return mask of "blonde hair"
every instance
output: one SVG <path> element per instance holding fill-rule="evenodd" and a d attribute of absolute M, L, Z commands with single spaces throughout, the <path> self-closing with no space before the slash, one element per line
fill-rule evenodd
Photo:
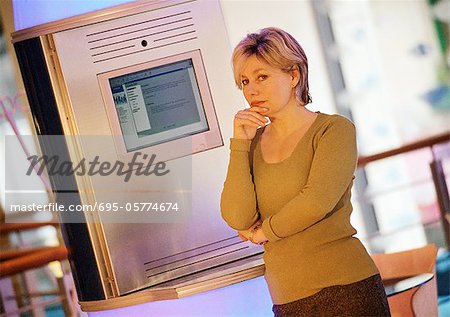
<path fill-rule="evenodd" d="M 256 33 L 250 33 L 242 40 L 238 44 L 233 51 L 232 58 L 233 69 L 235 82 L 239 89 L 242 89 L 241 74 L 243 68 L 248 58 L 254 56 L 272 66 L 288 72 L 297 68 L 300 72 L 300 79 L 295 89 L 296 98 L 305 105 L 312 102 L 309 92 L 308 79 L 308 63 L 307 58 L 300 44 L 288 33 L 278 28 L 272 27 L 262 29 Z"/>

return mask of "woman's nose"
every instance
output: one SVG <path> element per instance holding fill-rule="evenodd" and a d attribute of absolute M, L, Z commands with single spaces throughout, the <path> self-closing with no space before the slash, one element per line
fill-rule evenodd
<path fill-rule="evenodd" d="M 251 95 L 256 95 L 258 94 L 258 90 L 256 85 L 254 84 L 256 83 L 248 83 L 247 86 L 247 93 Z"/>

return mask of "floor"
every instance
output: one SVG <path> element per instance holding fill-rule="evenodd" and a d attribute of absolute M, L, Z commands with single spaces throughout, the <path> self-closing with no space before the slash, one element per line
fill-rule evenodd
<path fill-rule="evenodd" d="M 439 317 L 450 316 L 450 252 L 441 252 L 437 259 L 436 270 L 438 291 Z M 46 310 L 46 317 L 64 317 L 64 313 L 60 305 L 54 305 L 56 306 L 50 307 Z M 22 317 L 31 317 L 31 314 L 22 314 Z"/>
<path fill-rule="evenodd" d="M 436 273 L 438 292 L 439 317 L 450 316 L 450 253 L 441 247 L 436 264 Z M 51 317 L 57 317 L 64 316 L 64 313 L 60 305 L 54 305 L 53 307 L 49 307 L 46 311 L 46 316 Z M 442 246 L 444 245 L 443 241 L 443 236 L 436 237 L 428 237 L 430 241 Z M 379 241 L 380 245 L 400 238 L 397 236 L 388 236 Z M 44 280 L 43 283 L 39 282 L 39 287 L 49 287 Z M 31 314 L 22 314 L 21 317 L 31 317 Z M 428 232 L 438 232 L 435 228 L 431 228 Z"/>

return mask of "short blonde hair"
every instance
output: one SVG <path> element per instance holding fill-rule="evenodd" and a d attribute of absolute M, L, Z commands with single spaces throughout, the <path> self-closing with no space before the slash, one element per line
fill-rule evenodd
<path fill-rule="evenodd" d="M 260 30 L 259 32 L 249 34 L 242 40 L 238 44 L 233 51 L 232 58 L 233 69 L 235 82 L 239 89 L 242 89 L 241 74 L 243 68 L 248 58 L 254 56 L 272 66 L 287 72 L 291 71 L 297 67 L 300 72 L 300 79 L 295 90 L 297 99 L 305 105 L 312 102 L 309 92 L 308 77 L 308 63 L 306 55 L 298 42 L 288 33 L 278 28 L 273 27 L 269 27 Z"/>

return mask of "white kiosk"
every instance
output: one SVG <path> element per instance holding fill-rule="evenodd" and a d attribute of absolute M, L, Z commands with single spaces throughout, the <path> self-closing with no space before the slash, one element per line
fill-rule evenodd
<path fill-rule="evenodd" d="M 48 138 L 40 139 L 43 153 L 59 153 L 74 162 L 93 161 L 99 155 L 104 162 L 122 162 L 125 168 L 135 161 L 137 153 L 142 158 L 156 157 L 158 161 L 165 162 L 170 173 L 160 177 L 135 175 L 125 180 L 123 175 L 92 175 L 80 173 L 65 177 L 53 176 L 52 183 L 59 202 L 96 206 L 94 211 L 84 212 L 75 218 L 62 214 L 62 230 L 71 255 L 71 264 L 79 297 L 86 309 L 100 309 L 97 303 L 124 297 L 146 289 L 143 301 L 181 297 L 177 291 L 182 290 L 184 295 L 218 287 L 262 274 L 260 255 L 263 249 L 240 240 L 236 233 L 225 225 L 220 216 L 219 201 L 229 155 L 228 140 L 232 133 L 232 120 L 236 105 L 242 104 L 242 98 L 234 85 L 230 65 L 230 47 L 218 1 L 168 0 L 164 1 L 139 1 L 22 30 L 12 35 L 38 134 L 66 136 L 64 141 L 54 143 Z M 150 203 L 158 206 L 160 210 L 144 220 L 140 215 L 129 216 L 137 203 L 141 210 Z M 185 211 L 182 217 L 161 214 L 161 204 L 174 203 Z M 103 212 L 107 203 L 122 210 L 122 219 Z M 205 283 L 209 278 L 232 275 L 232 280 L 221 279 L 219 283 Z M 188 289 L 195 282 L 196 290 Z"/>

